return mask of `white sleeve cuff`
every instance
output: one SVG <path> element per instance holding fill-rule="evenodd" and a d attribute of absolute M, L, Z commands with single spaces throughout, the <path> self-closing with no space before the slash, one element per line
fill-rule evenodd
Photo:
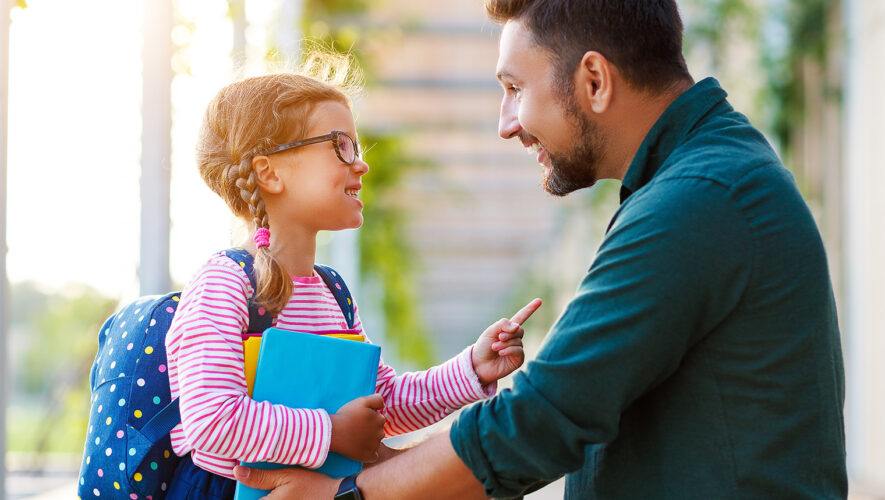
<path fill-rule="evenodd" d="M 469 387 L 473 394 L 474 401 L 476 401 L 494 396 L 497 391 L 497 380 L 482 386 L 473 367 L 472 358 L 472 351 L 474 346 L 470 345 L 461 352 L 458 357 L 458 362 L 461 368 L 460 372 L 464 374 Z"/>

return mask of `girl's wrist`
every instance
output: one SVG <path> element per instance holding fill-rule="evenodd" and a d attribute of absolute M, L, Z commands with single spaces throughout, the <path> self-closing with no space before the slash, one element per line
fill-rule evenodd
<path fill-rule="evenodd" d="M 336 427 L 339 427 L 341 425 L 340 418 L 335 414 L 329 414 L 330 424 L 330 428 L 329 451 L 336 452 L 340 451 L 340 446 L 341 442 L 340 436 L 341 432 L 336 432 Z"/>
<path fill-rule="evenodd" d="M 482 361 L 477 359 L 476 348 L 475 344 L 470 347 L 470 356 L 472 369 L 478 380 L 481 385 L 487 385 L 490 381 L 485 381 L 481 375 L 481 367 Z"/>

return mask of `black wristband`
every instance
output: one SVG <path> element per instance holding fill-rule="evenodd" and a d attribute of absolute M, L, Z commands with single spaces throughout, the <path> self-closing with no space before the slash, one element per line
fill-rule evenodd
<path fill-rule="evenodd" d="M 340 484 L 337 492 L 333 500 L 363 500 L 362 496 L 355 483 L 358 472 L 343 479 Z"/>

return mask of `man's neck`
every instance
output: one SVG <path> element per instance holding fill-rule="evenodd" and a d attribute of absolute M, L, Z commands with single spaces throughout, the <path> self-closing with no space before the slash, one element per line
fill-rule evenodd
<path fill-rule="evenodd" d="M 640 146 L 648 133 L 668 107 L 683 93 L 694 84 L 690 81 L 681 81 L 665 91 L 655 93 L 635 91 L 631 89 L 626 90 L 617 104 L 620 108 L 612 115 L 617 118 L 611 125 L 611 129 L 617 131 L 609 134 L 609 139 L 617 139 L 616 143 L 610 144 L 608 168 L 609 174 L 604 177 L 623 180 Z"/>

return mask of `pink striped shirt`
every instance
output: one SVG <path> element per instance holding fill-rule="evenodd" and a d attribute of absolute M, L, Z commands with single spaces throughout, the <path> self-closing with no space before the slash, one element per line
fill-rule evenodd
<path fill-rule="evenodd" d="M 229 258 L 217 253 L 204 265 L 186 287 L 166 338 L 171 397 L 179 397 L 182 421 L 171 433 L 173 450 L 181 457 L 190 452 L 195 464 L 215 474 L 231 478 L 233 467 L 240 461 L 294 464 L 316 469 L 323 464 L 328 454 L 331 438 L 331 421 L 326 410 L 299 409 L 255 401 L 248 397 L 244 372 L 242 336 L 248 325 L 247 299 L 253 292 L 246 273 Z M 471 351 L 469 346 L 457 356 L 428 370 L 397 375 L 391 367 L 379 362 L 376 390 L 385 399 L 386 434 L 390 436 L 412 431 L 430 425 L 463 406 L 494 394 L 496 385 L 482 386 L 472 368 Z M 350 332 L 336 299 L 317 274 L 308 278 L 293 278 L 294 292 L 287 305 L 275 320 L 275 327 L 311 333 L 342 332 L 364 334 L 358 313 Z"/>

